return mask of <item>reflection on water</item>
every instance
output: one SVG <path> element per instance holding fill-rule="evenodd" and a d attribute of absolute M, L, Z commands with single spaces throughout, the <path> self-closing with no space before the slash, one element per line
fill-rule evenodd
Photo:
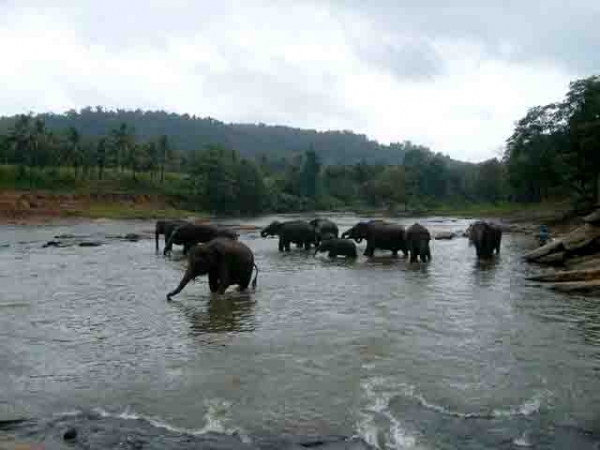
<path fill-rule="evenodd" d="M 190 323 L 190 331 L 194 335 L 209 333 L 245 332 L 254 331 L 256 325 L 253 323 L 255 302 L 252 298 L 251 294 L 247 292 L 236 292 L 234 296 L 228 293 L 222 296 L 214 294 L 209 297 L 205 304 L 201 305 L 181 304 L 178 302 L 172 302 L 175 306 L 180 308 Z"/>
<path fill-rule="evenodd" d="M 478 262 L 466 238 L 432 242 L 432 262 L 415 264 L 381 251 L 372 260 L 362 256 L 366 243 L 359 244 L 357 260 L 333 259 L 301 249 L 278 253 L 276 239 L 260 239 L 257 232 L 242 233 L 241 239 L 253 249 L 260 272 L 257 291 L 239 292 L 232 288 L 223 297 L 210 294 L 205 276 L 188 285 L 173 303 L 165 300 L 166 293 L 177 285 L 187 265 L 179 250 L 170 259 L 154 253 L 154 241 L 127 242 L 115 241 L 98 248 L 42 248 L 43 243 L 60 234 L 105 236 L 152 229 L 152 223 L 107 221 L 44 227 L 0 227 L 0 242 L 11 245 L 0 250 L 0 401 L 25 407 L 29 415 L 41 416 L 78 408 L 97 408 L 118 413 L 125 411 L 185 429 L 205 429 L 211 423 L 258 434 L 283 432 L 361 435 L 384 448 L 508 448 L 525 443 L 538 448 L 593 448 L 596 442 L 590 431 L 600 415 L 600 303 L 595 299 L 567 296 L 525 283 L 524 279 L 539 269 L 524 264 L 519 255 L 537 244 L 530 237 L 507 234 L 503 239 L 501 256 Z M 469 220 L 418 219 L 433 232 L 466 230 Z M 341 214 L 334 217 L 342 232 L 363 218 Z M 249 222 L 261 228 L 276 217 L 264 217 Z M 414 219 L 397 219 L 407 226 Z"/>

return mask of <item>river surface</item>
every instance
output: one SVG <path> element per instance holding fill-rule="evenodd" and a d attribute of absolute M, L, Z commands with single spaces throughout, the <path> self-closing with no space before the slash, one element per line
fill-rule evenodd
<path fill-rule="evenodd" d="M 210 295 L 206 278 L 200 278 L 169 303 L 164 295 L 178 284 L 186 264 L 178 247 L 170 259 L 154 253 L 154 240 L 126 242 L 111 240 L 99 248 L 42 248 L 43 243 L 62 233 L 100 236 L 153 230 L 153 222 L 98 221 L 72 224 L 39 226 L 0 226 L 0 404 L 12 405 L 33 418 L 74 411 L 93 411 L 113 417 L 145 419 L 155 426 L 183 432 L 214 431 L 252 435 L 300 434 L 360 436 L 379 449 L 562 448 L 597 448 L 600 437 L 600 303 L 598 299 L 559 294 L 524 281 L 526 276 L 540 269 L 525 265 L 518 256 L 536 245 L 531 236 L 504 234 L 501 256 L 490 262 L 478 263 L 465 238 L 432 242 L 432 262 L 411 264 L 382 252 L 370 260 L 361 255 L 356 261 L 334 260 L 302 250 L 278 253 L 276 239 L 261 239 L 257 231 L 242 232 L 241 239 L 253 249 L 260 272 L 257 291 L 241 293 L 231 288 L 222 296 Z M 420 219 L 432 232 L 465 230 L 469 220 Z M 360 220 L 354 215 L 333 216 L 342 231 Z M 244 220 L 245 224 L 264 226 L 275 217 Z M 413 219 L 397 219 L 407 226 Z"/>

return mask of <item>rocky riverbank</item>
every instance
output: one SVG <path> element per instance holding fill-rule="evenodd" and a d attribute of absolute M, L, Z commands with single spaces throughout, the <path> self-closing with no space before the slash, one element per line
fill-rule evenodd
<path fill-rule="evenodd" d="M 144 449 L 169 450 L 201 449 L 222 450 L 371 450 L 375 449 L 359 437 L 333 436 L 254 436 L 238 434 L 231 435 L 206 431 L 181 430 L 163 423 L 139 418 L 128 418 L 93 412 L 76 412 L 43 419 L 0 421 L 0 449 L 28 449 L 61 450 L 66 449 L 105 450 L 109 449 L 138 450 Z"/>
<path fill-rule="evenodd" d="M 545 245 L 525 255 L 524 260 L 553 268 L 540 275 L 529 277 L 530 281 L 545 283 L 553 289 L 565 292 L 586 293 L 596 294 L 600 292 L 600 209 L 582 219 L 582 225 L 567 233 L 554 239 Z"/>

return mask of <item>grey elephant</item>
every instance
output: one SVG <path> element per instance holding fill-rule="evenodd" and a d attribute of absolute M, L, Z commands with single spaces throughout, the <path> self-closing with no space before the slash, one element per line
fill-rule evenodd
<path fill-rule="evenodd" d="M 167 243 L 164 249 L 164 255 L 167 255 L 172 249 L 173 244 L 183 245 L 183 252 L 185 256 L 192 246 L 199 243 L 205 243 L 217 238 L 222 237 L 237 240 L 239 236 L 235 231 L 209 224 L 200 224 L 198 225 L 187 223 L 177 227 L 173 230 Z"/>
<path fill-rule="evenodd" d="M 332 236 L 338 239 L 339 235 L 339 230 L 337 225 L 332 221 L 328 219 L 320 218 L 315 218 L 308 223 L 314 227 L 316 236 L 317 245 L 323 240 L 324 236 Z"/>
<path fill-rule="evenodd" d="M 417 262 L 417 258 L 422 262 L 426 262 L 431 260 L 430 242 L 431 238 L 430 232 L 426 228 L 416 222 L 406 230 L 406 243 L 408 251 L 410 254 L 410 263 Z"/>
<path fill-rule="evenodd" d="M 158 220 L 155 225 L 155 235 L 156 251 L 158 254 L 159 248 L 159 236 L 164 235 L 165 246 L 166 246 L 171 234 L 175 228 L 190 223 L 183 220 Z"/>
<path fill-rule="evenodd" d="M 314 227 L 307 222 L 302 220 L 296 220 L 284 222 L 274 221 L 262 230 L 261 231 L 261 237 L 275 236 L 279 236 L 279 251 L 290 251 L 290 244 L 295 243 L 298 247 L 303 247 L 308 250 L 312 245 L 316 245 L 316 235 Z"/>
<path fill-rule="evenodd" d="M 475 246 L 478 259 L 479 258 L 491 258 L 494 252 L 499 255 L 502 236 L 502 230 L 498 225 L 483 221 L 478 221 L 469 226 L 469 243 Z"/>
<path fill-rule="evenodd" d="M 340 256 L 344 256 L 350 258 L 357 258 L 357 253 L 356 244 L 352 241 L 348 239 L 333 238 L 322 241 L 316 249 L 315 252 L 315 256 L 319 253 L 329 252 L 327 257 L 334 258 Z"/>
<path fill-rule="evenodd" d="M 224 238 L 217 238 L 205 244 L 193 246 L 189 252 L 187 269 L 177 288 L 167 294 L 168 300 L 182 291 L 187 284 L 198 276 L 208 274 L 210 292 L 223 294 L 230 285 L 238 285 L 240 290 L 246 289 L 250 284 L 253 272 L 256 268 L 256 274 L 252 283 L 252 288 L 256 287 L 258 275 L 258 268 L 254 261 L 254 256 L 250 248 L 240 241 Z"/>
<path fill-rule="evenodd" d="M 359 244 L 364 238 L 367 242 L 367 246 L 364 253 L 365 256 L 372 257 L 376 249 L 389 250 L 397 257 L 398 251 L 402 251 L 406 258 L 407 252 L 405 233 L 404 227 L 400 225 L 386 222 L 381 220 L 373 220 L 366 222 L 360 222 L 342 234 L 342 238 L 348 238 L 353 239 Z"/>

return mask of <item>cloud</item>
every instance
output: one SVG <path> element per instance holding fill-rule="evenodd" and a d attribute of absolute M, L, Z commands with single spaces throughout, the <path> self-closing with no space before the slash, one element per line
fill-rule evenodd
<path fill-rule="evenodd" d="M 160 109 L 213 117 L 226 121 L 259 122 L 322 129 L 351 129 L 384 142 L 408 139 L 460 158 L 476 161 L 495 156 L 514 124 L 531 106 L 556 100 L 564 94 L 571 79 L 600 71 L 594 48 L 600 40 L 600 6 L 593 1 L 573 0 L 567 6 L 556 0 L 541 3 L 508 1 L 494 3 L 463 0 L 449 4 L 431 0 L 315 2 L 307 1 L 189 2 L 181 0 L 134 2 L 107 0 L 102 2 L 58 0 L 52 4 L 31 0 L 0 2 L 0 84 L 0 114 L 12 114 L 27 111 L 59 111 L 87 106 Z"/>

